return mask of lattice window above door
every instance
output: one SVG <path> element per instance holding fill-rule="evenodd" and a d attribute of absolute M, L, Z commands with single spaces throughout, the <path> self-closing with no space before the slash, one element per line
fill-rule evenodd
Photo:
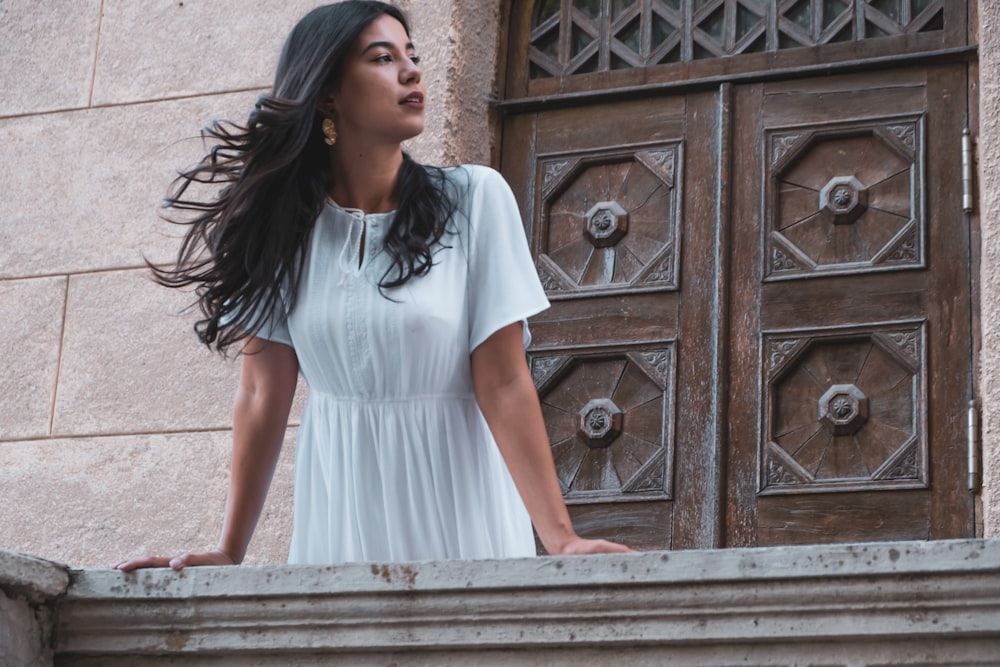
<path fill-rule="evenodd" d="M 538 0 L 533 9 L 529 50 L 530 79 L 538 79 L 735 56 L 743 53 L 768 52 L 842 42 L 868 40 L 944 30 L 945 0 Z"/>

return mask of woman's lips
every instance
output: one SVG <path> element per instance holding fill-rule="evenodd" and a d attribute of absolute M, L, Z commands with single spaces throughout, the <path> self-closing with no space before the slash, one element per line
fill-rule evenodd
<path fill-rule="evenodd" d="M 411 93 L 401 100 L 400 104 L 416 109 L 423 109 L 424 105 L 424 96 L 419 93 Z"/>

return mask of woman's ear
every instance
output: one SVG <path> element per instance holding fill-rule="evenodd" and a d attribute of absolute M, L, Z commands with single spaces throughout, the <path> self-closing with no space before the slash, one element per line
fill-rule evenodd
<path fill-rule="evenodd" d="M 335 96 L 333 91 L 325 91 L 320 96 L 317 106 L 319 112 L 325 115 L 330 115 L 336 112 Z"/>

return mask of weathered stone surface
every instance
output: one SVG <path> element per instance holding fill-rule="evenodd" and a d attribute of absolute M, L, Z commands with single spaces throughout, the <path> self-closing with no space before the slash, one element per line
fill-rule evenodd
<path fill-rule="evenodd" d="M 497 92 L 496 78 L 499 68 L 495 65 L 487 68 L 484 63 L 497 63 L 501 35 L 505 34 L 500 25 L 501 3 L 485 2 L 478 0 L 454 0 L 451 10 L 452 21 L 449 36 L 453 46 L 447 74 L 449 90 L 446 121 L 440 139 L 444 144 L 442 151 L 445 162 L 472 162 L 495 165 L 499 157 L 495 154 L 496 118 L 490 105 Z"/>
<path fill-rule="evenodd" d="M 524 648 L 492 648 L 488 650 L 404 650 L 396 652 L 338 652 L 332 664 L 368 667 L 506 667 L 526 665 L 543 665 L 547 667 L 567 667 L 621 665 L 632 667 L 729 667 L 735 665 L 752 665 L 756 667 L 786 667 L 804 665 L 811 667 L 887 667 L 899 665 L 993 667 L 996 642 L 990 639 L 930 640 L 908 640 L 905 645 L 890 641 L 869 641 L 852 638 L 803 644 L 749 645 L 742 643 L 717 647 L 711 645 L 658 647 L 634 645 L 603 648 L 584 646 L 575 649 L 538 647 Z M 234 665 L 258 667 L 315 667 L 331 664 L 331 658 L 290 651 L 280 655 L 257 656 L 240 661 L 231 657 L 216 658 L 193 655 L 183 656 L 149 656 L 138 660 L 76 657 L 60 663 L 74 667 L 178 667 L 230 667 Z M 178 645 L 184 635 L 177 635 Z"/>
<path fill-rule="evenodd" d="M 168 262 L 175 256 L 181 231 L 159 219 L 159 206 L 177 169 L 195 163 L 204 152 L 198 129 L 217 116 L 244 120 L 256 97 L 252 91 L 225 96 L 122 107 L 88 110 L 0 120 L 0 278 L 35 276 L 143 266 L 143 256 L 155 262 Z"/>
<path fill-rule="evenodd" d="M 44 437 L 49 431 L 53 398 L 55 390 L 67 279 L 60 277 L 23 280 L 0 281 L 0 338 L 8 352 L 0 369 L 0 441 L 23 438 Z"/>
<path fill-rule="evenodd" d="M 69 583 L 69 574 L 65 566 L 23 554 L 0 549 L 0 667 L 38 667 L 52 664 L 51 638 L 52 626 L 50 607 L 54 599 L 65 593 Z"/>
<path fill-rule="evenodd" d="M 100 105 L 198 95 L 245 89 L 270 87 L 283 40 L 300 17 L 321 3 L 316 0 L 289 0 L 279 3 L 263 0 L 151 0 L 144 2 L 129 0 L 105 0 L 94 87 L 94 103 Z"/>
<path fill-rule="evenodd" d="M 983 481 L 982 502 L 984 535 L 1000 537 L 1000 317 L 995 316 L 1000 310 L 1000 190 L 997 186 L 1000 181 L 1000 4 L 991 0 L 979 0 L 980 82 L 979 136 L 977 143 L 979 163 L 978 194 L 979 199 L 982 253 L 980 277 L 982 344 L 981 348 L 980 379 L 983 419 Z"/>
<path fill-rule="evenodd" d="M 37 609 L 22 598 L 16 597 L 7 597 L 0 588 L 0 667 L 40 667 L 53 664 L 49 642 L 51 634 L 51 623 L 45 615 L 40 618 Z"/>
<path fill-rule="evenodd" d="M 34 0 L 4 0 L 0 5 L 0 84 L 0 116 L 32 113 L 87 106 L 89 102 L 102 0 L 48 0 L 43 7 Z"/>
<path fill-rule="evenodd" d="M 637 664 L 724 665 L 749 664 L 870 665 L 986 665 L 1000 651 L 1000 542 L 964 541 L 793 547 L 483 561 L 248 568 L 189 568 L 180 573 L 157 569 L 126 574 L 109 571 L 79 571 L 57 610 L 57 656 L 67 664 L 95 664 L 83 658 L 100 654 L 103 665 L 154 664 L 171 656 L 185 664 L 321 664 L 335 659 L 359 664 L 457 664 L 474 656 L 473 664 L 579 664 L 580 659 L 606 659 L 616 651 L 636 651 Z"/>
<path fill-rule="evenodd" d="M 143 435 L 11 443 L 0 447 L 0 547 L 31 553 L 76 566 L 105 568 L 127 557 L 212 548 L 218 541 L 228 485 L 231 440 L 229 431 Z M 294 429 L 290 429 L 270 492 L 247 556 L 247 563 L 284 563 L 291 531 Z M 0 581 L 8 564 L 0 557 Z M 42 577 L 21 577 L 46 582 Z"/>
<path fill-rule="evenodd" d="M 0 549 L 0 590 L 10 595 L 16 595 L 30 602 L 37 603 L 62 595 L 69 584 L 69 575 L 66 567 L 58 563 L 41 559 L 27 554 Z"/>
<path fill-rule="evenodd" d="M 449 0 L 436 3 L 416 3 L 412 1 L 401 6 L 407 13 L 415 46 L 422 60 L 420 64 L 426 91 L 425 124 L 424 132 L 407 143 L 406 148 L 417 161 L 434 164 L 446 164 L 453 160 L 446 147 L 450 140 L 446 135 L 448 107 L 456 101 L 450 89 L 449 74 L 455 57 L 452 15 L 453 2 Z"/>

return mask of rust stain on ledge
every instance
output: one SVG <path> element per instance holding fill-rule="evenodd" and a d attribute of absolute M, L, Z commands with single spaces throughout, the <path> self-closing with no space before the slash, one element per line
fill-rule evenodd
<path fill-rule="evenodd" d="M 413 568 L 407 565 L 393 566 L 372 564 L 371 571 L 374 576 L 380 577 L 388 584 L 393 584 L 394 574 L 396 578 L 401 578 L 405 581 L 408 588 L 414 588 L 418 572 Z"/>
<path fill-rule="evenodd" d="M 190 637 L 190 632 L 182 631 L 172 631 L 165 639 L 166 648 L 172 651 L 176 651 L 183 650 L 188 644 Z"/>

